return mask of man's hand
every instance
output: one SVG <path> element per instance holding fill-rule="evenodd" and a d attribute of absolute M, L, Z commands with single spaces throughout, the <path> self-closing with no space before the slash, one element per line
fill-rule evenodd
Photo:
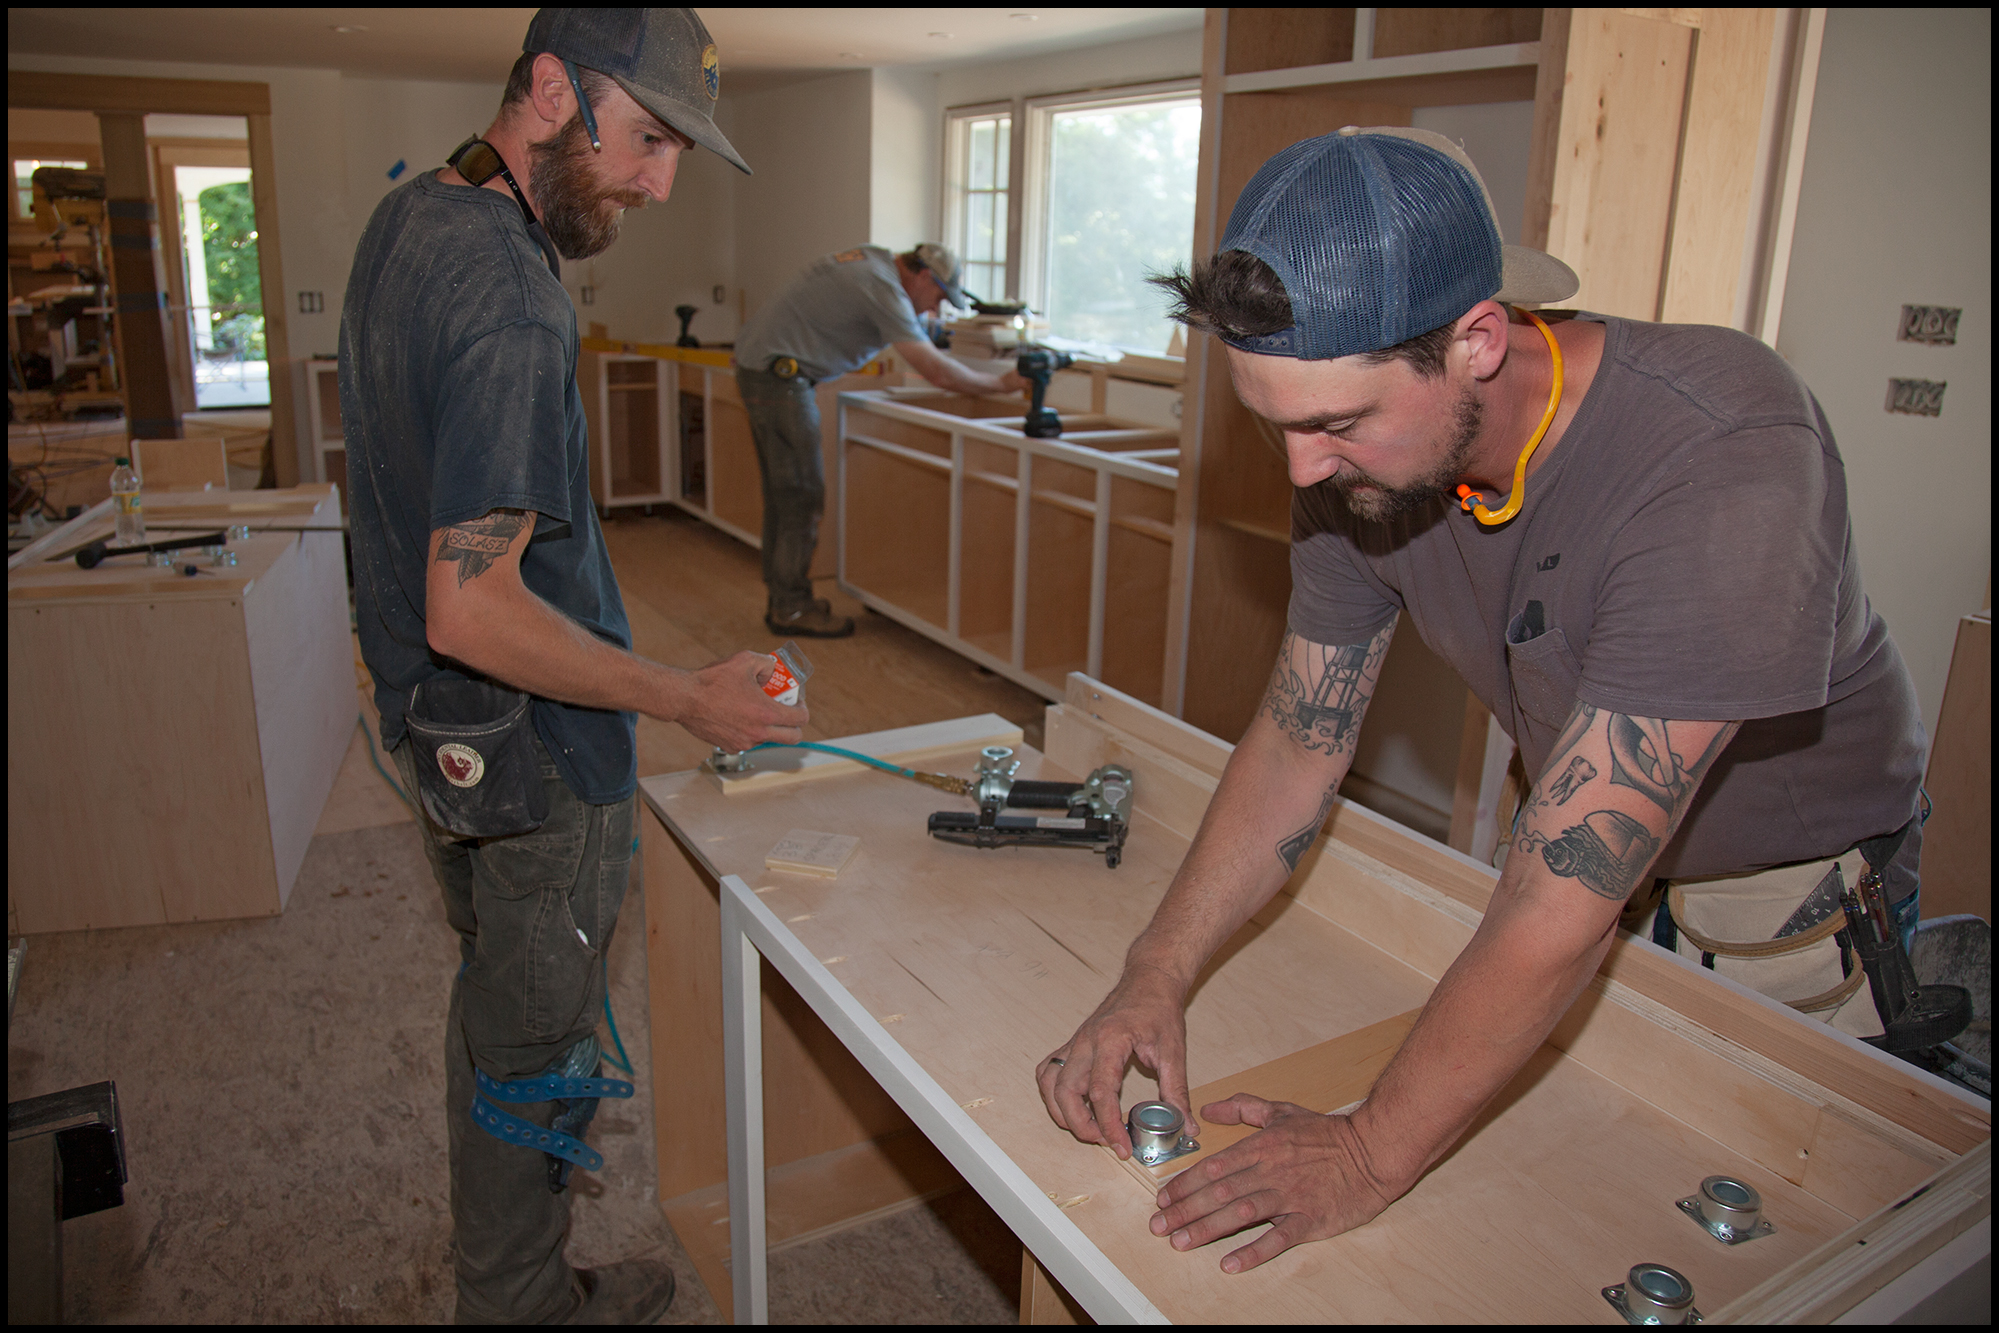
<path fill-rule="evenodd" d="M 1029 381 L 1014 370 L 1008 370 L 999 376 L 1000 391 L 1004 393 L 1012 393 L 1024 391 L 1029 387 Z"/>
<path fill-rule="evenodd" d="M 802 728 L 810 716 L 804 704 L 786 706 L 765 694 L 761 686 L 775 668 L 775 660 L 768 654 L 744 651 L 688 674 L 673 720 L 698 738 L 729 751 L 741 751 L 763 742 L 792 743 L 802 739 Z"/>
<path fill-rule="evenodd" d="M 1012 369 L 998 375 L 977 371 L 944 354 L 927 341 L 894 343 L 895 350 L 911 368 L 933 385 L 949 392 L 971 395 L 1020 392 L 1028 383 Z"/>
<path fill-rule="evenodd" d="M 1180 1250 L 1191 1250 L 1265 1221 L 1275 1224 L 1256 1240 L 1223 1256 L 1220 1267 L 1233 1274 L 1259 1266 L 1292 1246 L 1337 1235 L 1369 1221 L 1385 1209 L 1397 1194 L 1376 1180 L 1359 1136 L 1348 1117 L 1323 1115 L 1294 1104 L 1239 1094 L 1201 1109 L 1212 1124 L 1250 1124 L 1261 1131 L 1204 1160 L 1175 1177 L 1160 1191 L 1150 1229 Z"/>
<path fill-rule="evenodd" d="M 1160 1097 L 1189 1115 L 1188 1134 L 1200 1132 L 1190 1113 L 1185 1054 L 1184 987 L 1161 970 L 1129 966 L 1117 985 L 1068 1042 L 1037 1068 L 1036 1080 L 1051 1118 L 1081 1141 L 1107 1144 L 1122 1161 L 1132 1154 L 1121 1103 L 1121 1088 L 1127 1062 L 1133 1055 L 1157 1073 Z"/>

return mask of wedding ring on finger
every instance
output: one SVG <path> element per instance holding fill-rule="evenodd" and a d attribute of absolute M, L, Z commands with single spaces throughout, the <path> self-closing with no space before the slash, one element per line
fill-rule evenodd
<path fill-rule="evenodd" d="M 1050 1056 L 1045 1063 L 1051 1064 L 1058 1067 L 1064 1067 L 1067 1061 L 1057 1056 Z"/>

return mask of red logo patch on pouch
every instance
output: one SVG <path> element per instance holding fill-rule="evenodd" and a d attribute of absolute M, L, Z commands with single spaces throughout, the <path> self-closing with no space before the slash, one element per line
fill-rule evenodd
<path fill-rule="evenodd" d="M 474 786 L 482 779 L 485 765 L 482 757 L 477 751 L 466 745 L 455 743 L 449 743 L 439 747 L 436 756 L 440 770 L 446 779 L 455 786 L 465 789 Z"/>

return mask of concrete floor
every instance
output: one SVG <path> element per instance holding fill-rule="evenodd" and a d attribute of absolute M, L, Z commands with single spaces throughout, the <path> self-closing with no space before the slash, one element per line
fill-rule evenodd
<path fill-rule="evenodd" d="M 442 1017 L 456 950 L 407 813 L 373 768 L 359 730 L 283 916 L 268 919 L 35 936 L 29 940 L 7 1054 L 9 1100 L 110 1078 L 118 1084 L 131 1178 L 124 1206 L 63 1225 L 66 1313 L 71 1322 L 448 1322 L 454 1302 L 444 1147 Z M 975 1194 L 966 1191 L 771 1256 L 773 1323 L 1011 1323 L 1018 1314 L 1019 1245 Z M 605 1102 L 589 1137 L 607 1158 L 602 1172 L 579 1177 L 569 1255 L 584 1267 L 654 1250 L 673 1262 L 682 1287 L 666 1322 L 717 1323 L 717 1310 L 657 1207 L 640 892 L 635 881 L 610 952 L 611 1000 L 639 1088 L 634 1100 Z M 619 519 L 606 527 L 641 653 L 690 666 L 743 646 L 767 648 L 755 551 L 679 516 Z M 820 737 L 992 711 L 1035 725 L 1043 701 L 878 617 L 864 617 L 856 639 L 811 647 L 821 672 L 808 693 Z M 641 724 L 641 772 L 685 768 L 706 749 L 673 728 Z"/>

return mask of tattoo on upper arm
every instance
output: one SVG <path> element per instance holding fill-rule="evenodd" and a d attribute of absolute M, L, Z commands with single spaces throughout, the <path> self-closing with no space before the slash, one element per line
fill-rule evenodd
<path fill-rule="evenodd" d="M 1620 902 L 1628 897 L 1662 846 L 1641 822 L 1620 811 L 1608 808 L 1586 815 L 1580 824 L 1567 828 L 1553 841 L 1535 831 L 1523 835 L 1515 849 L 1516 854 L 1538 849 L 1550 870 L 1563 877 L 1577 878 L 1595 894 Z"/>
<path fill-rule="evenodd" d="M 1337 784 L 1327 788 L 1314 818 L 1278 844 L 1275 851 L 1289 873 L 1295 871 L 1299 862 L 1315 840 L 1333 805 L 1337 788 Z"/>
<path fill-rule="evenodd" d="M 478 518 L 445 528 L 435 559 L 438 564 L 456 563 L 458 567 L 458 587 L 484 573 L 503 556 L 510 545 L 531 522 L 531 517 L 522 510 L 493 510 Z"/>
<path fill-rule="evenodd" d="M 1690 763 L 1673 749 L 1673 728 L 1697 725 L 1611 713 L 1606 719 L 1606 737 L 1610 758 L 1610 784 L 1638 791 L 1668 816 L 1662 836 L 1670 836 L 1703 778 L 1740 726 L 1724 723 L 1709 735 L 1700 755 Z M 1592 892 L 1617 901 L 1628 897 L 1663 846 L 1646 824 L 1619 809 L 1600 809 L 1551 839 L 1537 830 L 1526 832 L 1516 844 L 1515 852 L 1539 850 L 1549 869 L 1558 875 L 1580 879 Z M 1598 709 L 1579 702 L 1552 753 L 1534 807 L 1564 806 L 1580 789 L 1599 775 L 1594 763 L 1574 751 L 1593 727 Z M 1556 769 L 1566 755 L 1567 765 Z"/>
<path fill-rule="evenodd" d="M 1308 750 L 1332 754 L 1350 753 L 1357 739 L 1360 723 L 1375 687 L 1381 664 L 1395 628 L 1392 624 L 1364 644 L 1324 645 L 1301 639 L 1288 629 L 1279 653 L 1277 665 L 1260 710 L 1278 724 L 1294 742 Z M 1293 664 L 1294 656 L 1302 659 L 1303 672 Z"/>
<path fill-rule="evenodd" d="M 1611 783 L 1638 790 L 1676 820 L 1712 762 L 1734 734 L 1735 728 L 1727 725 L 1712 735 L 1704 752 L 1690 765 L 1673 749 L 1669 723 L 1665 720 L 1612 714 L 1607 722 L 1611 765 Z"/>

